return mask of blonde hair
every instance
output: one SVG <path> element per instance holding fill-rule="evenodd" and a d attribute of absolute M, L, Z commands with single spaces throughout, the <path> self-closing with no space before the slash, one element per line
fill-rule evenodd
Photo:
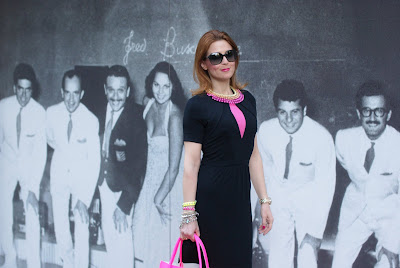
<path fill-rule="evenodd" d="M 235 61 L 235 71 L 233 75 L 230 80 L 230 84 L 233 88 L 238 89 L 242 89 L 248 84 L 242 84 L 238 82 L 236 76 L 236 72 L 239 62 L 239 53 L 238 48 L 236 44 L 230 36 L 225 32 L 217 30 L 210 30 L 203 35 L 200 39 L 197 46 L 195 56 L 193 72 L 193 77 L 195 82 L 199 84 L 199 88 L 192 91 L 192 95 L 198 95 L 204 93 L 206 89 L 212 89 L 212 83 L 208 72 L 201 67 L 201 63 L 206 59 L 208 50 L 212 43 L 220 40 L 224 40 L 229 43 L 232 47 L 232 49 L 238 51 L 237 57 Z"/>

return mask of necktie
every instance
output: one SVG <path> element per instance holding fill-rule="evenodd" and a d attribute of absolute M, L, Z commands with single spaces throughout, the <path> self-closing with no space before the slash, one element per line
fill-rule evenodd
<path fill-rule="evenodd" d="M 371 167 L 375 156 L 374 147 L 375 142 L 371 142 L 371 147 L 367 150 L 365 158 L 364 167 L 367 172 L 368 174 L 369 172 Z"/>
<path fill-rule="evenodd" d="M 21 107 L 16 119 L 16 123 L 17 139 L 17 146 L 19 147 L 20 138 L 21 132 L 21 112 L 23 107 Z"/>
<path fill-rule="evenodd" d="M 109 143 L 112 129 L 113 123 L 113 119 L 114 111 L 111 111 L 111 117 L 107 123 L 104 136 L 105 141 L 104 146 L 105 144 L 104 152 L 103 152 L 105 157 L 108 158 L 109 152 Z"/>
<path fill-rule="evenodd" d="M 290 136 L 290 140 L 287 145 L 286 148 L 286 157 L 285 168 L 284 179 L 288 179 L 289 169 L 290 162 L 292 154 L 292 140 L 293 140 L 292 136 Z"/>
<path fill-rule="evenodd" d="M 72 121 L 71 114 L 69 114 L 70 119 L 68 125 L 67 133 L 68 137 L 68 143 L 70 140 L 70 138 L 72 130 L 73 124 L 72 126 Z"/>

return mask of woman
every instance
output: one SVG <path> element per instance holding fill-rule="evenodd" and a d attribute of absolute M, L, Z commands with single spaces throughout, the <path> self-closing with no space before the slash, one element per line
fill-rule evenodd
<path fill-rule="evenodd" d="M 146 95 L 144 99 L 145 107 L 143 117 L 147 125 L 148 145 L 148 156 L 147 169 L 143 187 L 136 206 L 135 216 L 134 237 L 136 258 L 143 261 L 143 267 L 158 267 L 160 260 L 165 260 L 170 257 L 169 253 L 164 249 L 169 248 L 179 233 L 176 227 L 177 223 L 171 224 L 171 218 L 176 219 L 180 211 L 178 206 L 172 207 L 171 203 L 176 205 L 176 200 L 182 200 L 181 183 L 175 183 L 179 171 L 183 146 L 182 123 L 182 110 L 186 101 L 183 94 L 183 89 L 173 66 L 166 62 L 159 62 L 150 72 L 145 81 Z"/>
<path fill-rule="evenodd" d="M 211 268 L 236 267 L 247 268 L 252 266 L 252 230 L 250 196 L 250 178 L 260 199 L 262 224 L 259 228 L 259 232 L 265 235 L 272 227 L 273 218 L 269 207 L 271 200 L 268 198 L 265 185 L 261 159 L 257 146 L 256 133 L 257 127 L 255 98 L 236 80 L 236 71 L 239 61 L 238 47 L 228 34 L 214 29 L 204 34 L 199 41 L 196 51 L 194 66 L 194 80 L 199 83 L 199 89 L 193 92 L 194 96 L 187 103 L 184 115 L 184 146 L 185 152 L 183 182 L 183 195 L 184 199 L 181 228 L 181 238 L 194 241 L 194 233 L 200 235 L 206 247 Z M 195 243 L 185 240 L 183 248 L 183 263 L 198 262 Z M 201 150 L 204 154 L 201 160 Z"/>

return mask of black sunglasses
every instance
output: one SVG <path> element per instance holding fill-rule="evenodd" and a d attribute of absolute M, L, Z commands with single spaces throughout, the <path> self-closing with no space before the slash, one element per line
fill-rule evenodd
<path fill-rule="evenodd" d="M 218 52 L 212 53 L 207 57 L 212 65 L 217 65 L 221 63 L 223 59 L 224 55 L 229 62 L 233 62 L 236 60 L 237 56 L 237 52 L 234 50 L 229 50 L 224 54 L 222 54 Z"/>

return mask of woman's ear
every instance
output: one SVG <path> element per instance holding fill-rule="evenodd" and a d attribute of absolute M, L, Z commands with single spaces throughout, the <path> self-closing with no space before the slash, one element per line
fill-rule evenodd
<path fill-rule="evenodd" d="M 202 61 L 201 66 L 203 69 L 203 70 L 207 71 L 207 66 L 204 61 Z"/>

